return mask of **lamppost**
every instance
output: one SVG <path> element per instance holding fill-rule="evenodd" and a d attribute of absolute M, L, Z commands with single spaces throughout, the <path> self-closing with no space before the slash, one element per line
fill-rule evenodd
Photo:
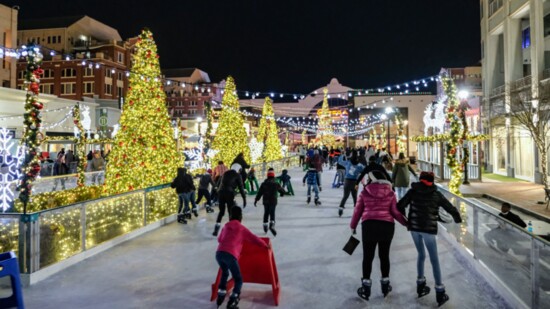
<path fill-rule="evenodd" d="M 469 96 L 469 92 L 465 90 L 462 90 L 458 92 L 458 96 L 461 101 L 461 108 L 463 115 L 462 114 L 463 119 L 465 119 L 465 114 L 466 108 L 464 108 L 464 104 L 467 104 L 467 100 Z M 464 177 L 463 184 L 467 185 L 470 184 L 468 176 L 468 173 L 469 155 L 464 165 Z M 463 150 L 463 160 L 465 159 L 464 157 L 468 152 L 468 145 L 464 143 L 464 139 L 462 142 Z M 463 131 L 467 131 L 468 129 L 466 122 L 463 120 Z M 463 136 L 467 136 L 466 135 L 467 132 L 463 132 Z"/>

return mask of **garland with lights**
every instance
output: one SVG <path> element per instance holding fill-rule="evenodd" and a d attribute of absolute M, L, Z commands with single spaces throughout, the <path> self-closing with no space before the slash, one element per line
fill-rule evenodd
<path fill-rule="evenodd" d="M 381 127 L 380 144 L 382 149 L 387 149 L 387 138 L 386 140 L 387 135 L 385 123 L 381 123 Z"/>
<path fill-rule="evenodd" d="M 332 128 L 332 121 L 328 101 L 328 88 L 323 89 L 324 95 L 321 113 L 319 117 L 318 132 L 318 138 L 323 146 L 330 147 L 335 145 L 335 139 Z"/>
<path fill-rule="evenodd" d="M 464 166 L 458 162 L 456 154 L 458 148 L 462 142 L 462 136 L 464 136 L 464 130 L 459 115 L 460 100 L 458 99 L 456 86 L 453 80 L 449 76 L 445 76 L 440 79 L 448 101 L 447 105 L 446 122 L 449 124 L 450 130 L 448 135 L 449 137 L 446 144 L 446 160 L 451 172 L 449 183 L 450 192 L 459 196 L 462 196 L 458 186 L 460 186 L 463 173 Z"/>
<path fill-rule="evenodd" d="M 257 138 L 259 143 L 261 143 L 264 145 L 260 159 L 260 162 L 268 162 L 277 160 L 282 158 L 281 144 L 280 140 L 278 136 L 278 129 L 277 124 L 275 120 L 273 108 L 271 99 L 268 97 L 266 97 L 264 103 L 262 115 L 259 126 Z"/>
<path fill-rule="evenodd" d="M 226 88 L 222 100 L 222 110 L 220 116 L 219 125 L 216 131 L 216 135 L 212 144 L 212 149 L 216 151 L 213 161 L 215 162 L 222 161 L 226 164 L 231 164 L 236 157 L 243 152 L 244 159 L 247 163 L 251 161 L 250 151 L 247 140 L 247 134 L 245 129 L 243 116 L 238 112 L 239 108 L 239 103 L 238 98 L 235 93 L 236 86 L 233 77 L 229 76 L 226 81 Z"/>
<path fill-rule="evenodd" d="M 404 142 L 403 140 L 407 137 L 403 135 L 404 129 L 404 124 L 403 117 L 399 110 L 400 109 L 396 109 L 395 120 L 397 128 L 396 142 L 397 150 L 397 154 L 401 153 L 402 152 L 404 153 L 406 149 L 405 148 Z"/>
<path fill-rule="evenodd" d="M 205 104 L 205 116 L 207 124 L 207 126 L 205 134 L 205 154 L 211 148 L 212 140 L 212 135 L 214 116 L 213 118 L 212 106 L 210 101 L 206 101 Z"/>
<path fill-rule="evenodd" d="M 308 143 L 306 132 L 306 130 L 303 130 L 301 135 L 302 145 L 307 145 Z"/>
<path fill-rule="evenodd" d="M 16 188 L 20 191 L 19 198 L 24 205 L 23 212 L 26 213 L 26 206 L 29 202 L 32 191 L 32 184 L 36 179 L 39 174 L 41 167 L 38 155 L 40 143 L 39 132 L 42 120 L 41 119 L 40 113 L 44 106 L 42 102 L 38 102 L 40 77 L 44 72 L 40 67 L 43 57 L 38 48 L 31 44 L 24 52 L 27 65 L 24 75 L 27 88 L 25 107 L 23 136 L 20 143 L 24 146 L 25 156 L 22 166 L 23 174 L 20 185 Z"/>
<path fill-rule="evenodd" d="M 76 104 L 73 109 L 73 121 L 79 132 L 79 136 L 75 137 L 76 141 L 76 148 L 78 159 L 79 157 L 77 168 L 77 186 L 80 187 L 85 185 L 85 175 L 84 175 L 86 168 L 86 162 L 83 158 L 85 157 L 85 147 L 87 139 L 84 128 L 81 122 L 80 115 L 80 108 L 79 104 Z"/>
<path fill-rule="evenodd" d="M 183 156 L 178 152 L 174 138 L 174 134 L 165 104 L 166 98 L 162 83 L 159 78 L 161 74 L 156 45 L 150 30 L 144 29 L 138 37 L 133 56 L 133 65 L 132 70 L 138 74 L 131 75 L 126 102 L 120 120 L 120 129 L 117 133 L 106 170 L 105 193 L 110 194 L 115 194 L 167 183 L 175 177 L 178 167 L 183 167 Z M 154 78 L 146 78 L 142 76 L 154 76 Z"/>

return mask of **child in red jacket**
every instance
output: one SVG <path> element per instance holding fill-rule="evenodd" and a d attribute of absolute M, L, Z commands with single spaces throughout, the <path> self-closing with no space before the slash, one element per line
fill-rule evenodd
<path fill-rule="evenodd" d="M 226 295 L 226 286 L 228 277 L 230 271 L 235 283 L 232 295 L 230 297 L 227 308 L 237 308 L 241 289 L 243 283 L 239 266 L 238 261 L 244 242 L 248 242 L 261 247 L 270 248 L 267 244 L 258 237 L 251 233 L 246 227 L 241 224 L 242 216 L 242 208 L 235 206 L 231 208 L 231 220 L 224 226 L 218 239 L 218 246 L 216 254 L 216 260 L 222 270 L 222 274 L 218 289 L 218 295 L 217 302 L 218 308 L 223 302 Z"/>

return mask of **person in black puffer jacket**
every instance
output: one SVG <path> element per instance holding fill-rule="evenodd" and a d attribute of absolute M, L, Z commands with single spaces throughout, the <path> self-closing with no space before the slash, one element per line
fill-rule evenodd
<path fill-rule="evenodd" d="M 261 184 L 255 199 L 254 206 L 256 206 L 257 202 L 263 197 L 264 212 L 263 221 L 263 228 L 265 233 L 267 233 L 268 227 L 268 221 L 269 223 L 269 229 L 275 237 L 277 233 L 275 229 L 275 210 L 277 203 L 277 191 L 283 196 L 285 192 L 281 186 L 275 180 L 275 173 L 273 168 L 268 168 L 267 179 Z"/>
<path fill-rule="evenodd" d="M 240 164 L 234 163 L 229 170 L 224 173 L 220 181 L 220 185 L 218 189 L 219 207 L 219 212 L 213 234 L 213 236 L 217 236 L 221 225 L 221 221 L 225 213 L 225 209 L 227 205 L 228 213 L 231 213 L 231 209 L 235 204 L 235 192 L 238 188 L 243 200 L 243 210 L 246 206 L 246 197 L 242 179 L 239 172 L 242 168 Z"/>
<path fill-rule="evenodd" d="M 195 187 L 192 176 L 187 173 L 187 168 L 178 168 L 176 177 L 171 184 L 171 187 L 176 189 L 176 194 L 177 192 L 179 200 L 178 217 L 178 222 L 185 224 L 188 222 L 184 218 L 190 219 L 191 217 L 189 206 L 190 201 L 193 207 L 193 212 L 197 217 L 198 215 L 197 207 L 195 201 Z M 183 204 L 185 206 L 182 213 Z"/>
<path fill-rule="evenodd" d="M 430 289 L 426 285 L 426 279 L 424 275 L 425 246 L 429 254 L 435 281 L 436 299 L 439 306 L 446 302 L 449 298 L 445 292 L 445 288 L 442 282 L 441 273 L 438 257 L 436 237 L 438 229 L 437 222 L 439 218 L 439 207 L 443 207 L 453 218 L 456 223 L 462 222 L 459 212 L 443 195 L 434 184 L 434 174 L 431 172 L 422 172 L 419 178 L 420 182 L 413 183 L 410 189 L 398 203 L 397 208 L 405 216 L 405 208 L 410 205 L 408 215 L 409 228 L 418 253 L 417 266 L 417 292 L 419 297 L 429 294 Z"/>

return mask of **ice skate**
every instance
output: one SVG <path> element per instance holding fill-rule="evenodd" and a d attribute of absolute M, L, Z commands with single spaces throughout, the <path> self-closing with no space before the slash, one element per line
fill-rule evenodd
<path fill-rule="evenodd" d="M 277 236 L 277 231 L 275 229 L 275 221 L 271 221 L 269 225 L 269 229 L 275 238 L 276 234 Z"/>
<path fill-rule="evenodd" d="M 315 204 L 316 206 L 320 206 L 321 204 L 320 200 L 317 198 L 315 200 Z"/>
<path fill-rule="evenodd" d="M 438 307 L 442 306 L 443 304 L 449 300 L 449 296 L 447 295 L 444 287 L 440 288 L 439 289 L 436 285 L 436 300 L 438 304 Z"/>
<path fill-rule="evenodd" d="M 417 279 L 417 290 L 418 298 L 422 297 L 430 293 L 430 288 L 426 286 L 426 279 L 425 277 L 421 279 Z"/>
<path fill-rule="evenodd" d="M 359 297 L 368 301 L 371 293 L 371 280 L 369 279 L 362 279 L 362 285 L 357 291 Z"/>
<path fill-rule="evenodd" d="M 340 218 L 343 214 L 344 208 L 345 207 L 339 207 L 338 214 Z"/>
<path fill-rule="evenodd" d="M 385 297 L 392 291 L 392 287 L 390 284 L 389 278 L 384 278 L 380 280 L 381 282 L 382 294 L 383 292 L 384 297 Z"/>
<path fill-rule="evenodd" d="M 263 223 L 263 229 L 266 234 L 267 234 L 268 230 L 268 223 Z"/>
<path fill-rule="evenodd" d="M 217 308 L 219 308 L 221 306 L 225 299 L 226 294 L 226 290 L 223 290 L 219 289 L 216 303 L 217 303 Z"/>
<path fill-rule="evenodd" d="M 220 223 L 216 223 L 214 231 L 212 235 L 214 236 L 218 236 L 218 234 L 220 227 Z"/>
<path fill-rule="evenodd" d="M 240 300 L 239 295 L 237 295 L 233 294 L 229 299 L 227 306 L 227 309 L 239 309 L 238 304 Z"/>
<path fill-rule="evenodd" d="M 186 220 L 184 215 L 182 214 L 178 214 L 177 217 L 177 222 L 183 224 L 187 224 L 187 220 Z"/>
<path fill-rule="evenodd" d="M 193 208 L 193 210 L 192 211 L 195 217 L 198 217 L 198 209 L 197 208 Z"/>
<path fill-rule="evenodd" d="M 209 213 L 213 213 L 214 211 L 214 209 L 212 207 L 207 205 L 206 208 L 206 212 Z"/>
<path fill-rule="evenodd" d="M 311 201 L 311 197 L 309 195 L 307 198 L 307 203 L 308 205 Z"/>

